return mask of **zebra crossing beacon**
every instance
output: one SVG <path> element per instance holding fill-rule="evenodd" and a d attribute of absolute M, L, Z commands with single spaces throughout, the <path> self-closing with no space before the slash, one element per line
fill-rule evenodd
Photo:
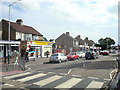
<path fill-rule="evenodd" d="M 10 52 L 10 56 L 12 56 L 13 53 L 14 51 L 14 50 L 17 50 L 19 52 L 20 51 L 20 47 L 19 46 L 20 45 L 20 41 L 0 41 L 0 58 L 1 60 L 4 60 L 4 63 L 6 63 L 7 62 L 7 59 L 8 59 L 8 63 L 10 63 L 11 58 L 10 60 L 8 59 L 8 52 Z M 9 49 L 9 45 L 10 45 L 10 49 Z M 10 51 L 9 51 L 10 50 Z"/>
<path fill-rule="evenodd" d="M 53 42 L 41 41 L 21 41 L 21 42 L 20 46 L 21 50 L 28 51 L 29 54 L 28 55 L 29 59 L 39 57 L 46 57 L 45 52 L 48 51 L 49 51 L 49 57 L 52 53 L 52 46 Z"/>

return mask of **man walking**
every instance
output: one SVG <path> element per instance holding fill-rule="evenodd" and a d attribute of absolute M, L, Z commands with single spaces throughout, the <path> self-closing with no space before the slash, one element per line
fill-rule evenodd
<path fill-rule="evenodd" d="M 13 55 L 15 61 L 14 66 L 17 65 L 18 65 L 19 54 L 18 53 L 15 49 Z"/>
<path fill-rule="evenodd" d="M 20 63 L 20 67 L 24 70 L 25 70 L 25 52 L 24 48 L 21 52 L 21 57 L 20 61 L 21 59 Z"/>
<path fill-rule="evenodd" d="M 46 51 L 46 55 L 48 59 L 49 51 Z"/>
<path fill-rule="evenodd" d="M 29 62 L 29 60 L 28 53 L 29 55 L 28 51 L 28 49 L 25 54 L 25 58 L 26 62 Z"/>

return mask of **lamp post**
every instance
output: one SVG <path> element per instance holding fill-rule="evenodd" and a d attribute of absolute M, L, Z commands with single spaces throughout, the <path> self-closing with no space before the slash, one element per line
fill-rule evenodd
<path fill-rule="evenodd" d="M 10 43 L 10 7 L 14 4 L 19 1 L 20 1 L 22 0 L 18 0 L 9 5 L 9 21 L 8 34 L 8 40 Z M 8 65 L 10 62 L 10 45 L 9 43 L 8 52 Z"/>
<path fill-rule="evenodd" d="M 108 38 L 107 40 L 107 51 L 108 49 Z"/>

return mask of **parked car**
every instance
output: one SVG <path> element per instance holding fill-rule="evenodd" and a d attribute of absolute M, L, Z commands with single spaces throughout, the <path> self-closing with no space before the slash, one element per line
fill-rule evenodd
<path fill-rule="evenodd" d="M 110 50 L 110 52 L 108 53 L 116 54 L 116 51 L 114 50 Z"/>
<path fill-rule="evenodd" d="M 85 52 L 81 51 L 75 53 L 78 55 L 79 55 L 80 58 L 85 57 Z"/>
<path fill-rule="evenodd" d="M 109 51 L 105 50 L 104 50 L 102 54 L 103 55 L 109 55 Z"/>
<path fill-rule="evenodd" d="M 61 53 L 55 53 L 53 54 L 52 54 L 49 60 L 49 62 L 57 62 L 61 63 L 63 61 L 68 61 L 67 58 L 68 57 Z"/>
<path fill-rule="evenodd" d="M 97 59 L 98 57 L 98 53 L 93 51 L 89 51 L 85 53 L 85 57 L 86 61 L 88 59 Z"/>
<path fill-rule="evenodd" d="M 99 54 L 102 55 L 104 51 L 100 51 Z"/>
<path fill-rule="evenodd" d="M 79 55 L 76 54 L 76 52 L 71 52 L 67 55 L 67 59 L 70 60 L 79 59 Z"/>

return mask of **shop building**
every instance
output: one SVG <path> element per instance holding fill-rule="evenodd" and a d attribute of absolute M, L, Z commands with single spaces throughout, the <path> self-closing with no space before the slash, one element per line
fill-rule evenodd
<path fill-rule="evenodd" d="M 12 56 L 12 55 L 15 49 L 16 50 L 19 52 L 20 52 L 20 46 L 19 48 L 20 44 L 20 41 L 0 41 L 0 59 L 3 60 L 4 60 L 5 64 L 8 56 L 9 51 L 10 52 L 10 56 Z M 10 50 L 9 48 L 10 46 Z"/>
<path fill-rule="evenodd" d="M 29 53 L 28 57 L 29 55 L 29 59 L 33 58 L 42 57 L 46 57 L 45 51 L 46 53 L 48 51 L 49 52 L 49 56 L 52 55 L 52 45 L 53 43 L 52 42 L 42 41 L 21 41 L 21 42 L 20 46 L 21 50 L 28 51 Z"/>

